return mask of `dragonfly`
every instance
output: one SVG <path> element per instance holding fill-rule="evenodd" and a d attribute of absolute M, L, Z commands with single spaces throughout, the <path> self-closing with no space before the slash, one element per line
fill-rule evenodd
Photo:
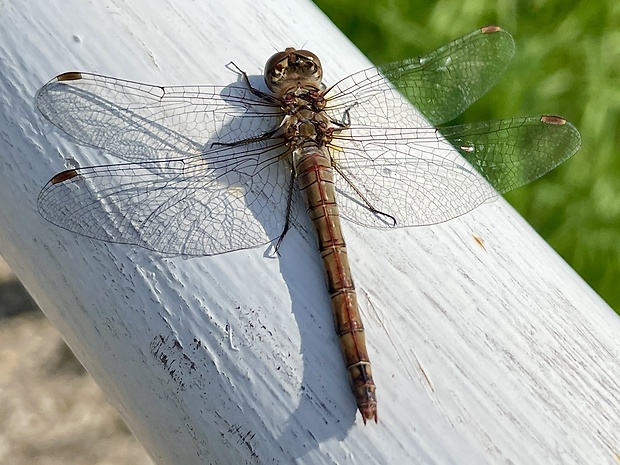
<path fill-rule="evenodd" d="M 364 422 L 377 419 L 377 395 L 340 218 L 364 226 L 382 229 L 438 224 L 464 214 L 496 196 L 537 179 L 573 155 L 580 147 L 580 135 L 574 126 L 559 116 L 547 115 L 450 126 L 440 126 L 456 117 L 494 85 L 514 54 L 515 44 L 510 34 L 496 25 L 480 28 L 426 55 L 360 71 L 329 85 L 323 82 L 323 69 L 319 58 L 311 51 L 288 48 L 270 57 L 264 69 L 265 87 L 253 86 L 247 74 L 237 68 L 241 79 L 228 86 L 157 86 L 83 72 L 66 72 L 49 81 L 36 93 L 36 104 L 44 117 L 79 143 L 102 149 L 123 162 L 112 164 L 70 168 L 53 176 L 38 196 L 38 210 L 45 219 L 62 228 L 93 239 L 137 246 L 168 255 L 208 256 L 273 244 L 276 251 L 288 230 L 297 226 L 305 207 L 315 229 L 335 323 L 354 397 Z"/>

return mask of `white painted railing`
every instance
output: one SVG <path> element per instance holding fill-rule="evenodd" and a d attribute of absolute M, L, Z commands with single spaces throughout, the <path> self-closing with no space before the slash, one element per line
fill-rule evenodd
<path fill-rule="evenodd" d="M 166 84 L 230 84 L 238 77 L 225 66 L 231 60 L 254 76 L 260 74 L 265 61 L 275 50 L 302 45 L 320 56 L 330 81 L 367 66 L 366 60 L 309 1 L 231 0 L 227 2 L 66 0 L 62 1 L 4 2 L 0 16 L 1 53 L 0 68 L 0 251 L 156 462 L 163 464 L 320 463 L 396 463 L 525 464 L 612 463 L 620 445 L 620 325 L 618 317 L 503 200 L 482 206 L 469 215 L 435 227 L 384 232 L 345 225 L 351 259 L 365 319 L 379 397 L 379 423 L 364 426 L 356 410 L 332 324 L 329 302 L 312 234 L 294 229 L 282 244 L 280 259 L 266 258 L 263 248 L 198 259 L 162 258 L 142 250 L 91 241 L 47 224 L 36 212 L 36 198 L 44 182 L 76 160 L 81 166 L 112 161 L 97 151 L 76 145 L 40 117 L 33 104 L 34 91 L 56 74 L 70 70 L 92 71 L 139 81 Z"/>

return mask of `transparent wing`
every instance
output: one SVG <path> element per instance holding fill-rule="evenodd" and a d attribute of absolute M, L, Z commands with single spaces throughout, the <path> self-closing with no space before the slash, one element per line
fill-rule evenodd
<path fill-rule="evenodd" d="M 66 229 L 100 240 L 133 244 L 167 254 L 208 255 L 257 246 L 281 236 L 289 206 L 291 167 L 281 159 L 288 149 L 279 139 L 260 139 L 278 127 L 284 115 L 251 93 L 246 86 L 211 87 L 205 86 L 159 87 L 85 73 L 64 73 L 45 85 L 36 95 L 37 106 L 48 120 L 84 144 L 99 147 L 131 163 L 69 170 L 55 176 L 42 190 L 37 207 L 46 219 Z M 435 129 L 401 96 L 402 91 L 435 123 L 454 118 L 491 87 L 512 56 L 514 45 L 511 37 L 499 28 L 488 26 L 423 57 L 359 72 L 339 82 L 327 92 L 327 115 L 336 123 L 331 152 L 338 175 L 336 182 L 343 217 L 361 224 L 376 227 L 393 227 L 392 216 L 399 227 L 438 223 L 468 212 L 486 200 L 537 178 L 577 151 L 581 140 L 575 128 L 560 117 L 525 118 Z M 296 192 L 292 215 L 301 207 Z M 242 140 L 247 142 L 226 146 L 220 144 Z"/>
<path fill-rule="evenodd" d="M 359 72 L 342 80 L 327 92 L 327 112 L 331 119 L 347 127 L 335 136 L 331 153 L 340 176 L 336 180 L 342 216 L 359 224 L 376 227 L 393 227 L 393 217 L 397 226 L 428 225 L 448 220 L 468 212 L 497 195 L 525 184 L 545 174 L 577 151 L 580 144 L 579 132 L 562 118 L 550 116 L 512 119 L 436 129 L 430 125 L 450 120 L 457 116 L 492 86 L 506 67 L 514 52 L 514 41 L 508 33 L 496 27 L 485 27 L 465 36 L 422 57 Z M 407 98 L 423 112 L 425 120 L 412 107 Z"/>
<path fill-rule="evenodd" d="M 507 66 L 514 53 L 515 45 L 509 33 L 495 26 L 489 26 L 475 31 L 421 57 L 392 63 L 358 72 L 344 79 L 331 88 L 327 96 L 336 119 L 352 106 L 370 104 L 374 110 L 369 119 L 353 122 L 360 124 L 390 127 L 394 123 L 389 119 L 395 109 L 398 114 L 399 106 L 403 104 L 390 98 L 394 87 L 404 95 L 425 117 L 433 126 L 454 119 L 495 84 Z M 401 126 L 410 125 L 418 121 L 406 121 Z M 386 82 L 385 77 L 392 83 Z"/>
<path fill-rule="evenodd" d="M 460 153 L 497 191 L 504 193 L 520 187 L 541 177 L 572 156 L 580 149 L 581 137 L 576 128 L 561 117 L 549 115 L 538 117 L 517 118 L 440 128 L 442 134 Z"/>
<path fill-rule="evenodd" d="M 341 215 L 345 218 L 359 224 L 378 228 L 428 225 L 446 221 L 466 213 L 501 192 L 509 191 L 537 179 L 574 154 L 580 146 L 580 135 L 572 125 L 561 118 L 553 116 L 545 116 L 494 121 L 436 129 L 427 127 L 407 129 L 389 129 L 352 126 L 349 133 L 340 134 L 334 144 L 340 148 L 330 152 L 341 175 L 336 179 Z M 396 219 L 396 226 L 386 215 L 374 214 L 373 209 Z M 454 147 L 443 141 L 440 131 Z"/>
<path fill-rule="evenodd" d="M 277 127 L 282 117 L 277 110 L 254 96 L 246 86 L 241 84 L 226 87 L 206 86 L 179 86 L 163 87 L 81 72 L 70 72 L 61 74 L 43 86 L 37 93 L 35 99 L 37 106 L 45 118 L 81 143 L 103 149 L 126 161 L 134 162 L 169 159 L 189 155 L 197 155 L 214 142 L 231 142 L 259 136 Z"/>
<path fill-rule="evenodd" d="M 82 168 L 65 171 L 57 175 L 45 185 L 38 198 L 38 209 L 44 218 L 65 229 L 93 238 L 110 242 L 132 244 L 166 254 L 183 255 L 211 255 L 265 244 L 279 237 L 284 228 L 291 173 L 291 169 L 279 159 L 288 148 L 265 141 L 241 146 L 220 148 L 193 157 Z"/>

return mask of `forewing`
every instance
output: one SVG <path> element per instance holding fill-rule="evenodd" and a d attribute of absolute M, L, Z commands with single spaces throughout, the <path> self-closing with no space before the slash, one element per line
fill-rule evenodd
<path fill-rule="evenodd" d="M 70 72 L 59 75 L 43 86 L 36 94 L 36 104 L 45 118 L 81 143 L 103 149 L 126 161 L 135 162 L 166 159 L 198 155 L 215 142 L 227 143 L 259 136 L 278 126 L 282 116 L 271 106 L 252 94 L 246 85 L 239 84 L 226 87 L 206 86 L 156 86 L 88 73 Z"/>
<path fill-rule="evenodd" d="M 510 34 L 498 27 L 490 26 L 475 31 L 421 57 L 396 62 L 358 72 L 344 79 L 331 88 L 327 95 L 329 105 L 334 111 L 334 118 L 340 121 L 344 112 L 353 105 L 369 103 L 374 106 L 371 120 L 353 121 L 358 124 L 374 125 L 380 127 L 390 127 L 395 124 L 391 119 L 393 112 L 400 113 L 394 107 L 393 88 L 398 89 L 425 117 L 433 126 L 454 119 L 495 84 L 507 66 L 514 53 L 515 47 L 514 42 Z M 411 121 L 399 119 L 399 126 L 410 126 Z M 386 82 L 385 77 L 392 83 Z"/>
<path fill-rule="evenodd" d="M 43 189 L 38 198 L 38 208 L 43 217 L 62 228 L 99 240 L 136 245 L 165 254 L 182 255 L 212 255 L 261 245 L 278 238 L 284 228 L 291 170 L 280 158 L 287 147 L 260 142 L 238 147 L 226 147 L 210 151 L 197 156 L 166 161 L 155 161 L 80 168 L 58 173 Z"/>

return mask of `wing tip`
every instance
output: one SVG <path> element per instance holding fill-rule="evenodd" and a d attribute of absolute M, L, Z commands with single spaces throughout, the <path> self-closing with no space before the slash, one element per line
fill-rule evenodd
<path fill-rule="evenodd" d="M 483 33 L 494 33 L 502 31 L 504 31 L 501 27 L 493 25 L 490 25 L 488 26 L 483 27 L 479 30 Z"/>
<path fill-rule="evenodd" d="M 49 183 L 52 184 L 59 184 L 66 181 L 78 176 L 78 171 L 75 169 L 70 169 L 61 172 L 55 175 L 50 179 Z"/>
<path fill-rule="evenodd" d="M 567 120 L 559 116 L 553 115 L 543 115 L 540 117 L 540 121 L 547 124 L 560 125 L 564 125 L 568 123 Z"/>
<path fill-rule="evenodd" d="M 59 75 L 55 77 L 56 81 L 70 81 L 81 80 L 83 77 L 81 72 L 71 71 L 72 72 L 67 72 L 59 74 Z"/>

